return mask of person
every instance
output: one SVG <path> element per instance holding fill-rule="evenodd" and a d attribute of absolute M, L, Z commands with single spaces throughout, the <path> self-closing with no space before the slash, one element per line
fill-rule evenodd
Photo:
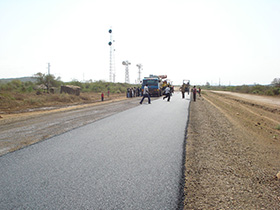
<path fill-rule="evenodd" d="M 188 94 L 189 96 L 190 83 L 188 82 L 186 86 L 185 91 L 189 93 Z"/>
<path fill-rule="evenodd" d="M 182 95 L 183 100 L 185 97 L 185 90 L 186 88 L 184 83 L 180 88 Z"/>
<path fill-rule="evenodd" d="M 146 84 L 143 89 L 143 96 L 140 102 L 141 105 L 143 101 L 147 96 L 148 98 L 148 103 L 151 104 L 150 95 L 149 96 L 150 92 L 149 94 L 148 84 Z"/>
<path fill-rule="evenodd" d="M 137 97 L 141 96 L 140 95 L 140 88 L 138 86 L 136 90 L 137 90 Z"/>
<path fill-rule="evenodd" d="M 167 100 L 169 103 L 170 99 L 171 91 L 169 84 L 165 89 L 164 92 L 165 90 L 165 97 L 164 95 L 163 100 L 166 98 L 169 98 Z"/>
<path fill-rule="evenodd" d="M 104 93 L 102 91 L 101 97 L 101 101 L 104 101 Z"/>
<path fill-rule="evenodd" d="M 193 100 L 196 101 L 196 98 L 197 90 L 195 85 L 193 88 L 193 92 L 192 90 L 193 94 Z"/>
<path fill-rule="evenodd" d="M 198 91 L 200 98 L 201 96 L 201 89 L 200 86 Z"/>

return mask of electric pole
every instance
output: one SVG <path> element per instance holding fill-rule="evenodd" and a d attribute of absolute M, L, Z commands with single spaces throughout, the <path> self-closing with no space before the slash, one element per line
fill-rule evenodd
<path fill-rule="evenodd" d="M 47 83 L 47 91 L 49 94 L 50 84 L 50 63 L 48 63 L 48 70 Z"/>
<path fill-rule="evenodd" d="M 48 75 L 50 75 L 50 63 L 48 63 Z"/>

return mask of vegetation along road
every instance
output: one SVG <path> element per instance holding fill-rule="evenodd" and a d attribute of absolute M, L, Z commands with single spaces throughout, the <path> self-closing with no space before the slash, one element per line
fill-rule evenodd
<path fill-rule="evenodd" d="M 185 209 L 280 209 L 280 182 L 276 176 L 280 169 L 280 114 L 279 97 L 269 97 L 221 92 L 203 91 L 202 97 L 190 104 L 190 119 L 187 134 L 185 169 Z M 139 98 L 129 99 L 102 104 L 88 105 L 56 110 L 8 115 L 1 114 L 0 125 L 1 138 L 0 149 L 2 155 L 27 145 L 61 133 L 116 113 L 139 105 Z M 26 130 L 25 126 L 29 126 Z"/>

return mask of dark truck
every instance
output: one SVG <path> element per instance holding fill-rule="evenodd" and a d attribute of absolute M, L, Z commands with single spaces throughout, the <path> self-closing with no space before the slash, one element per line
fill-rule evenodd
<path fill-rule="evenodd" d="M 141 88 L 142 92 L 145 85 L 148 84 L 149 92 L 150 92 L 150 96 L 158 96 L 156 97 L 162 96 L 163 92 L 163 83 L 162 79 L 164 79 L 168 77 L 165 75 L 151 75 L 148 77 L 144 77 L 143 81 L 142 82 L 142 86 Z"/>

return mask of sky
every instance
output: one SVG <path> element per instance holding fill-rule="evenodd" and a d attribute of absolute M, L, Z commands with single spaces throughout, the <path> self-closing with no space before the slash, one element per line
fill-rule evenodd
<path fill-rule="evenodd" d="M 207 81 L 212 85 L 270 84 L 274 78 L 280 78 L 280 0 L 274 0 L 110 0 L 0 0 L 0 78 L 11 78 L 31 76 L 39 72 L 48 74 L 48 63 L 50 63 L 50 73 L 65 82 L 74 80 L 83 81 L 109 80 L 110 60 L 110 36 L 109 29 L 112 29 L 112 34 L 114 53 L 114 70 L 116 75 L 115 82 L 125 82 L 125 67 L 121 62 L 129 60 L 129 78 L 131 83 L 135 83 L 138 78 L 138 71 L 137 64 L 143 64 L 141 78 L 154 74 L 155 75 L 166 75 L 175 84 L 182 84 L 183 80 L 190 80 L 192 85 L 205 85 Z"/>

